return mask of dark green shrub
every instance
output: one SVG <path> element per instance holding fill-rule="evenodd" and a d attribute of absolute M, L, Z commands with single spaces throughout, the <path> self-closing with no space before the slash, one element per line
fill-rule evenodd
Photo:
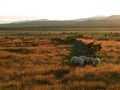
<path fill-rule="evenodd" d="M 75 42 L 76 42 L 76 38 L 73 36 L 69 36 L 63 39 L 61 38 L 53 38 L 51 39 L 52 43 L 57 44 L 71 44 Z"/>
<path fill-rule="evenodd" d="M 51 38 L 51 42 L 55 44 L 57 44 L 64 43 L 62 42 L 65 41 L 60 38 Z"/>
<path fill-rule="evenodd" d="M 69 36 L 65 38 L 64 41 L 65 44 L 74 44 L 72 43 L 76 42 L 76 38 L 73 36 Z"/>
<path fill-rule="evenodd" d="M 76 38 L 84 38 L 84 35 L 82 34 L 78 34 L 80 35 L 76 35 Z"/>
<path fill-rule="evenodd" d="M 70 50 L 69 58 L 71 58 L 73 56 L 78 56 L 82 55 L 87 56 L 96 56 L 96 52 L 102 49 L 102 48 L 101 44 L 94 44 L 94 42 L 93 42 L 86 44 L 82 41 L 78 41 L 74 43 Z"/>

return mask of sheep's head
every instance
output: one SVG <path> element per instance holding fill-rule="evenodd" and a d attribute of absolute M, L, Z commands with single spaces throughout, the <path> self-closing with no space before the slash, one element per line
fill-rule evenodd
<path fill-rule="evenodd" d="M 92 65 L 95 66 L 96 66 L 101 63 L 101 60 L 99 58 L 96 58 L 92 59 Z"/>

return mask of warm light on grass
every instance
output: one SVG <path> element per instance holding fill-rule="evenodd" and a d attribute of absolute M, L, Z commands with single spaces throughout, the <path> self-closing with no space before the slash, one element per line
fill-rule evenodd
<path fill-rule="evenodd" d="M 87 43 L 93 42 L 101 44 L 103 48 L 98 52 L 97 53 L 98 57 L 101 59 L 102 63 L 94 68 L 92 65 L 86 65 L 85 67 L 81 67 L 77 66 L 77 67 L 69 65 L 69 61 L 66 57 L 70 52 L 69 50 L 71 46 L 72 45 L 60 43 L 57 44 L 52 42 L 50 38 L 42 38 L 42 39 L 37 37 L 33 38 L 29 37 L 30 38 L 8 37 L 1 37 L 0 50 L 0 90 L 6 90 L 4 89 L 11 90 L 62 90 L 70 90 L 89 89 L 93 90 L 100 89 L 102 90 L 107 89 L 112 89 L 116 90 L 120 89 L 120 65 L 116 63 L 119 58 L 120 54 L 120 42 L 115 40 L 103 40 L 83 38 L 77 38 L 77 40 L 81 40 Z M 10 42 L 8 44 L 8 41 L 12 41 Z M 38 45 L 33 45 L 33 44 L 37 44 Z"/>

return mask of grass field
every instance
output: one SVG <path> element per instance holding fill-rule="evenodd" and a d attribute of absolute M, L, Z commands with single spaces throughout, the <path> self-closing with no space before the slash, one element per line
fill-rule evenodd
<path fill-rule="evenodd" d="M 48 29 L 44 30 L 23 30 L 19 31 L 15 30 L 1 30 L 0 33 L 0 90 L 120 90 L 120 64 L 117 63 L 120 58 L 120 29 L 96 29 L 98 28 L 91 29 L 87 28 L 87 29 L 83 28 L 81 29 L 77 28 L 69 29 L 62 28 L 60 31 L 60 29 L 56 30 L 55 29 L 49 30 Z M 69 48 L 72 46 L 69 44 L 54 44 L 51 40 L 51 38 L 64 38 L 68 36 L 72 36 L 76 38 L 77 40 L 81 40 L 85 42 L 86 43 L 92 42 L 99 43 L 102 45 L 102 49 L 98 52 L 97 51 L 97 56 L 101 59 L 102 63 L 96 67 L 94 67 L 90 65 L 83 67 L 76 66 L 76 67 L 69 65 L 69 61 L 66 57 L 70 54 Z"/>

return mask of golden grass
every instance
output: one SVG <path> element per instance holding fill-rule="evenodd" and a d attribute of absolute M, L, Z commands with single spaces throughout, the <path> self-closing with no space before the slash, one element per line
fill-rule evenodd
<path fill-rule="evenodd" d="M 52 90 L 87 90 L 97 90 L 95 89 L 102 90 L 106 89 L 108 90 L 112 89 L 119 90 L 120 88 L 120 65 L 116 64 L 117 57 L 119 57 L 120 55 L 120 43 L 119 41 L 107 40 L 98 40 L 90 39 L 78 38 L 78 40 L 82 40 L 87 43 L 95 41 L 93 42 L 97 43 L 101 43 L 102 47 L 103 47 L 102 50 L 97 53 L 100 58 L 102 59 L 102 63 L 96 67 L 90 66 L 90 65 L 83 67 L 74 67 L 69 65 L 69 61 L 65 58 L 69 53 L 69 49 L 70 45 L 55 45 L 49 40 L 51 39 L 30 38 L 25 39 L 12 37 L 13 38 L 7 38 L 1 37 L 0 50 L 0 90 Z"/>

